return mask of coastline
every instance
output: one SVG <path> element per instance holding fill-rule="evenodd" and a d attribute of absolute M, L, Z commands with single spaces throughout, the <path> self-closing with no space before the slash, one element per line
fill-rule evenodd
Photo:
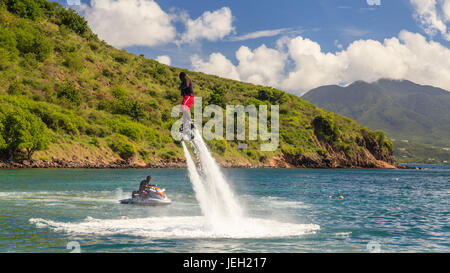
<path fill-rule="evenodd" d="M 89 162 L 63 161 L 64 160 L 44 161 L 31 161 L 24 160 L 22 161 L 0 161 L 0 169 L 159 169 L 163 168 L 174 169 L 183 169 L 187 167 L 185 162 L 183 160 L 151 163 L 135 162 L 128 162 L 123 160 L 119 160 L 110 163 L 96 162 L 97 163 Z M 219 163 L 222 168 L 246 168 L 250 169 L 254 168 L 279 169 L 304 169 L 308 168 L 317 169 L 416 169 L 418 168 L 405 165 L 395 164 L 394 165 L 383 161 L 380 161 L 375 164 L 367 166 L 339 166 L 335 167 L 323 166 L 318 166 L 314 164 L 310 166 L 306 165 L 301 165 L 297 166 L 286 163 L 282 164 L 278 162 L 275 164 L 247 164 Z"/>

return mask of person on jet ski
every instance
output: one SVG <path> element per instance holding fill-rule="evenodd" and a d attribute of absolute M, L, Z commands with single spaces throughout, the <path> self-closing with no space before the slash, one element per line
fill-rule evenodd
<path fill-rule="evenodd" d="M 141 197 L 141 198 L 147 195 L 148 195 L 149 189 L 152 186 L 150 182 L 151 182 L 151 176 L 147 176 L 147 178 L 146 179 L 141 181 L 139 188 L 139 194 Z"/>
<path fill-rule="evenodd" d="M 191 79 L 187 76 L 185 72 L 180 72 L 179 77 L 181 81 L 179 88 L 180 92 L 183 99 L 181 107 L 181 111 L 183 114 L 183 126 L 181 130 L 183 133 L 183 131 L 187 134 L 189 135 L 191 130 L 193 129 L 193 125 L 190 112 L 190 109 L 194 103 L 194 92 L 193 83 Z M 192 134 L 191 139 L 193 136 Z"/>

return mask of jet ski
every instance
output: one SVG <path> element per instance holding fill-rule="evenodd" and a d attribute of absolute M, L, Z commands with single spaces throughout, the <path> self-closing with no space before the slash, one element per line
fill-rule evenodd
<path fill-rule="evenodd" d="M 162 189 L 157 186 L 151 186 L 140 194 L 137 190 L 132 193 L 132 198 L 121 200 L 120 201 L 121 204 L 130 204 L 143 205 L 152 206 L 167 205 L 171 204 L 172 201 L 169 199 L 165 193 L 165 189 Z"/>

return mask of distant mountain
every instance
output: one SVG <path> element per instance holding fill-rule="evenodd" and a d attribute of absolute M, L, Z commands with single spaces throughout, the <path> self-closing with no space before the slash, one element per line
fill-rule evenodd
<path fill-rule="evenodd" d="M 403 81 L 383 79 L 373 83 L 358 81 L 346 87 L 333 85 L 320 87 L 309 91 L 302 98 L 322 108 L 351 118 L 364 125 L 374 129 L 384 130 L 390 138 L 394 139 L 394 142 L 415 143 L 422 145 L 430 145 L 430 148 L 436 149 L 436 146 L 445 152 L 442 148 L 450 147 L 450 92 L 436 87 L 419 85 L 409 81 Z M 427 154 L 425 161 L 432 155 Z M 416 157 L 420 156 L 410 154 L 409 156 Z"/>

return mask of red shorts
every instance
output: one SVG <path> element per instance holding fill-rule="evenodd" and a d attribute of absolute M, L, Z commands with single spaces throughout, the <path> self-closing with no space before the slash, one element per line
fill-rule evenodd
<path fill-rule="evenodd" d="M 191 107 L 194 103 L 194 96 L 185 96 L 182 103 L 182 110 L 186 111 L 186 112 L 190 110 Z"/>

